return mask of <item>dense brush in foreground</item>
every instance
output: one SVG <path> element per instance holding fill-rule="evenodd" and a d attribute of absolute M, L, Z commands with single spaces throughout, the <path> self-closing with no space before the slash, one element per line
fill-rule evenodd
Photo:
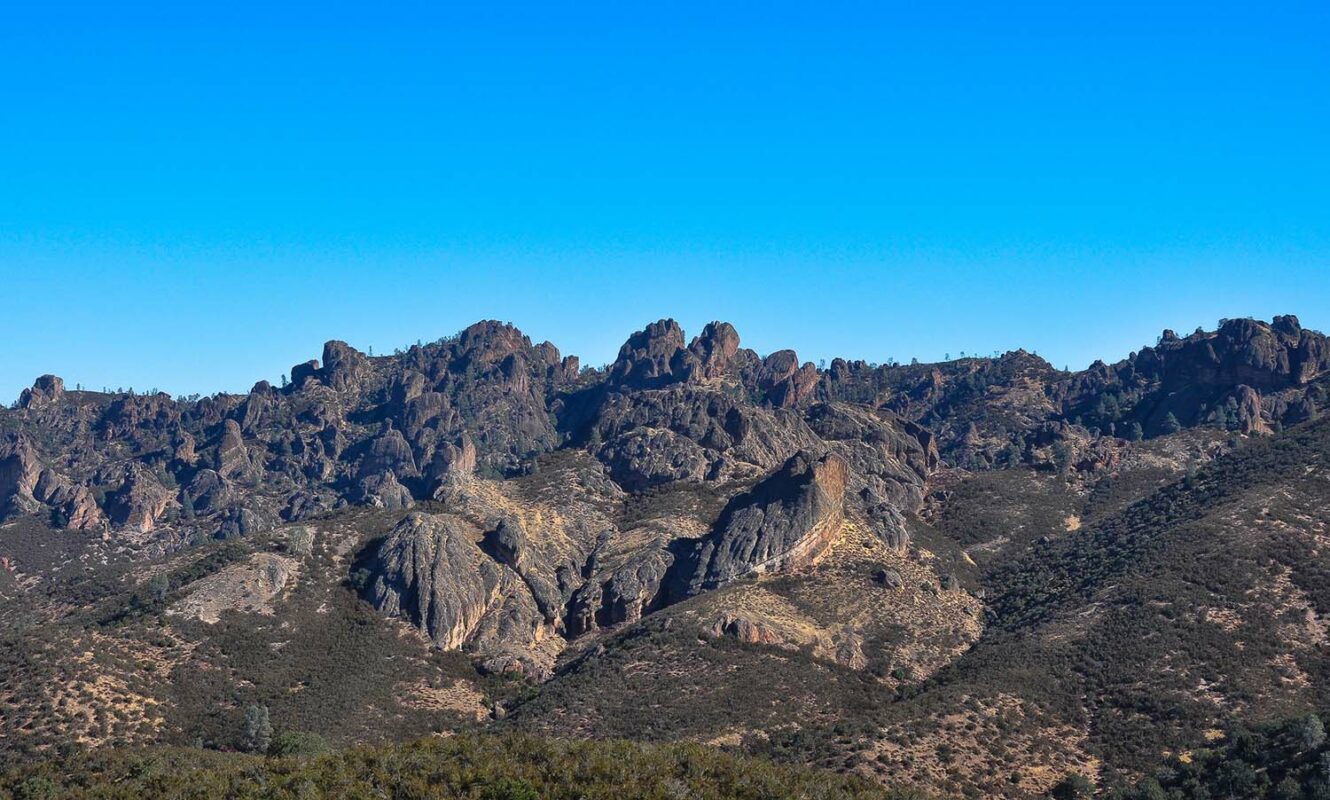
<path fill-rule="evenodd" d="M 887 790 L 861 779 L 734 756 L 700 745 L 653 746 L 623 742 L 562 741 L 523 736 L 460 736 L 427 739 L 403 746 L 361 748 L 310 758 L 271 758 L 193 749 L 104 750 L 12 771 L 0 778 L 0 798 L 19 800 L 55 798 L 197 798 L 359 798 L 517 800 L 673 799 L 760 800 L 839 798 L 882 800 L 919 799 L 923 794 Z"/>

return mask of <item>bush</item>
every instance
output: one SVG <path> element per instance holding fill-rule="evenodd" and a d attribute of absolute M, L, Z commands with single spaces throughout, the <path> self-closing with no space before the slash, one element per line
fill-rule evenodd
<path fill-rule="evenodd" d="M 297 731 L 286 731 L 274 737 L 267 751 L 270 755 L 280 757 L 312 757 L 322 755 L 331 751 L 331 747 L 324 737 L 316 733 Z"/>
<path fill-rule="evenodd" d="M 525 780 L 505 778 L 486 788 L 482 796 L 486 800 L 541 800 L 540 795 L 532 785 Z"/>

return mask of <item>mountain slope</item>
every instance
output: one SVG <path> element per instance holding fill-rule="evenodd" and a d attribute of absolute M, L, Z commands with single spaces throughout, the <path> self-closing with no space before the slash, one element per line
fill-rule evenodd
<path fill-rule="evenodd" d="M 699 741 L 970 796 L 1038 797 L 1072 771 L 1115 785 L 1153 768 L 1164 751 L 1194 747 L 1215 726 L 1303 712 L 1324 703 L 1323 615 L 1330 591 L 1319 565 L 1326 521 L 1327 353 L 1322 336 L 1283 316 L 1268 324 L 1244 319 L 1184 338 L 1169 334 L 1120 363 L 1068 374 L 1025 352 L 932 365 L 802 364 L 792 350 L 758 356 L 723 322 L 690 340 L 668 319 L 633 334 L 606 370 L 588 370 L 506 325 L 482 322 L 453 337 L 377 358 L 330 341 L 321 361 L 298 365 L 280 389 L 261 382 L 248 395 L 193 398 L 84 392 L 45 375 L 0 417 L 0 755 L 12 763 L 75 747 L 160 743 L 239 748 L 247 708 L 265 706 L 281 729 L 324 734 L 336 747 L 493 727 L 551 735 Z"/>

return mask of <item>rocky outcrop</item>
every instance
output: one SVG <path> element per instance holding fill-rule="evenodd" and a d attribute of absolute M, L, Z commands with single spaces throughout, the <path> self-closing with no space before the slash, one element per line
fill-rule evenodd
<path fill-rule="evenodd" d="M 125 473 L 124 481 L 118 490 L 108 498 L 108 514 L 113 525 L 140 533 L 150 533 L 163 518 L 168 509 L 176 505 L 172 492 L 163 486 L 145 466 L 131 462 Z"/>
<path fill-rule="evenodd" d="M 445 443 L 436 449 L 427 476 L 432 484 L 437 485 L 452 476 L 466 476 L 475 472 L 477 460 L 476 449 L 470 438 L 464 434 L 457 443 Z"/>
<path fill-rule="evenodd" d="M 1103 366 L 1069 378 L 1064 405 L 1068 416 L 1077 416 L 1101 429 L 1139 424 L 1147 436 L 1164 433 L 1169 415 L 1185 426 L 1227 421 L 1250 433 L 1264 432 L 1271 422 L 1260 402 L 1266 396 L 1287 415 L 1289 407 L 1307 384 L 1330 371 L 1330 348 L 1324 335 L 1303 329 L 1296 316 L 1277 316 L 1269 323 L 1251 319 L 1225 320 L 1215 332 L 1199 331 L 1182 339 L 1167 330 L 1155 347 L 1147 347 L 1111 367 Z M 1236 420 L 1229 420 L 1224 407 L 1236 400 Z"/>
<path fill-rule="evenodd" d="M 302 519 L 355 503 L 397 510 L 446 495 L 453 480 L 523 476 L 538 468 L 540 456 L 570 445 L 596 458 L 620 488 L 634 493 L 682 484 L 733 494 L 733 487 L 772 473 L 798 451 L 836 453 L 848 464 L 847 489 L 856 522 L 867 521 L 894 550 L 909 541 L 899 515 L 918 508 L 924 485 L 942 464 L 980 470 L 1020 464 L 1053 467 L 1069 450 L 1076 473 L 1110 468 L 1127 438 L 1162 434 L 1174 417 L 1182 425 L 1220 425 L 1251 435 L 1312 419 L 1329 403 L 1330 349 L 1325 338 L 1285 315 L 1268 323 L 1239 319 L 1183 338 L 1171 333 L 1123 361 L 1068 374 L 1026 351 L 926 365 L 877 365 L 837 358 L 823 371 L 785 349 L 760 358 L 728 323 L 712 322 L 687 344 L 678 322 L 663 319 L 630 336 L 607 371 L 582 370 L 549 342 L 535 344 L 512 325 L 486 320 L 444 339 L 373 358 L 341 341 L 328 341 L 319 359 L 296 365 L 281 389 L 259 380 L 248 394 L 176 399 L 161 393 L 67 391 L 58 376 L 41 376 L 3 416 L 9 444 L 0 446 L 0 514 L 34 514 L 80 529 L 169 527 L 171 542 L 254 527 L 241 521 L 239 508 L 257 520 Z M 590 607 L 598 589 L 587 588 L 582 596 L 590 618 L 629 619 L 643 589 L 624 588 L 622 612 Z M 155 491 L 131 489 L 154 484 L 175 496 L 164 511 Z M 134 464 L 148 472 L 147 482 L 122 479 Z M 35 483 L 48 467 L 52 473 L 39 493 Z M 654 562 L 643 574 L 646 587 L 659 566 Z"/>
<path fill-rule="evenodd" d="M 842 456 L 831 454 L 818 458 L 806 452 L 799 452 L 779 470 L 748 493 L 735 498 L 725 510 L 712 533 L 699 543 L 691 561 L 692 572 L 686 579 L 686 594 L 694 594 L 721 586 L 746 576 L 800 567 L 813 563 L 836 539 L 843 519 L 844 496 L 850 469 Z"/>
<path fill-rule="evenodd" d="M 1236 391 L 1237 409 L 1236 421 L 1244 433 L 1253 434 L 1267 433 L 1269 429 L 1263 418 L 1261 398 L 1260 393 L 1251 387 L 1241 384 Z"/>
<path fill-rule="evenodd" d="M 272 615 L 275 611 L 275 604 L 285 592 L 294 585 L 300 573 L 300 563 L 297 559 L 272 553 L 256 553 L 246 561 L 228 566 L 190 585 L 184 598 L 170 607 L 166 613 L 196 619 L 208 624 L 216 624 L 226 612 L 250 613 Z"/>
<path fill-rule="evenodd" d="M 367 567 L 375 577 L 366 590 L 367 599 L 386 615 L 403 617 L 422 629 L 435 644 L 444 649 L 458 649 L 479 629 L 483 617 L 500 605 L 506 583 L 504 570 L 483 552 L 466 524 L 454 516 L 413 513 L 396 526 L 374 552 Z"/>
<path fill-rule="evenodd" d="M 361 387 L 369 371 L 368 358 L 363 354 L 342 341 L 333 340 L 325 343 L 323 350 L 322 367 L 320 374 L 322 381 L 335 391 L 345 392 Z"/>
<path fill-rule="evenodd" d="M 251 473 L 253 467 L 239 423 L 232 419 L 227 419 L 223 424 L 222 438 L 217 452 L 217 473 L 224 478 L 242 477 Z"/>
<path fill-rule="evenodd" d="M 41 474 L 42 466 L 35 448 L 25 436 L 11 435 L 0 441 L 0 518 L 33 512 L 37 506 L 34 492 Z"/>
<path fill-rule="evenodd" d="M 65 391 L 64 380 L 56 375 L 47 374 L 39 377 L 31 388 L 24 390 L 21 394 L 18 402 L 19 408 L 30 409 L 39 409 L 58 402 L 63 398 Z"/>
<path fill-rule="evenodd" d="M 860 670 L 867 666 L 868 660 L 865 655 L 863 638 L 856 634 L 842 631 L 831 633 L 820 631 L 814 632 L 754 615 L 738 613 L 723 613 L 706 632 L 713 636 L 726 636 L 746 644 L 769 646 L 791 651 L 804 650 L 812 653 L 815 657 L 834 662 L 851 669 Z"/>
<path fill-rule="evenodd" d="M 410 491 L 400 483 L 392 469 L 361 477 L 351 495 L 351 499 L 355 504 L 390 510 L 405 510 L 414 506 L 414 499 Z"/>
<path fill-rule="evenodd" d="M 608 384 L 617 389 L 643 389 L 656 388 L 676 380 L 675 369 L 682 366 L 681 357 L 684 352 L 684 334 L 678 323 L 671 319 L 664 319 L 649 325 L 643 330 L 633 334 L 621 348 L 615 362 L 611 365 L 607 377 Z"/>
<path fill-rule="evenodd" d="M 419 473 L 411 448 L 402 433 L 389 425 L 375 438 L 369 442 L 364 456 L 358 465 L 358 473 L 361 478 L 368 476 L 391 472 L 404 478 L 418 477 Z"/>
<path fill-rule="evenodd" d="M 815 406 L 808 411 L 806 418 L 812 431 L 844 458 L 850 468 L 849 485 L 851 491 L 872 497 L 877 504 L 888 502 L 909 510 L 917 510 L 923 502 L 923 484 L 938 463 L 938 454 L 931 436 L 919 426 L 907 422 L 886 410 L 874 410 L 842 403 L 826 403 Z"/>
<path fill-rule="evenodd" d="M 797 414 L 783 410 L 757 407 L 729 393 L 701 387 L 681 385 L 666 389 L 611 395 L 603 404 L 592 426 L 592 439 L 603 444 L 594 452 L 621 485 L 634 491 L 672 481 L 720 481 L 757 477 L 785 461 L 798 449 L 819 447 L 819 440 Z"/>
<path fill-rule="evenodd" d="M 685 362 L 684 379 L 691 382 L 710 382 L 719 380 L 728 374 L 733 360 L 739 351 L 740 339 L 736 330 L 728 322 L 710 322 L 697 337 L 689 345 Z"/>
<path fill-rule="evenodd" d="M 188 507 L 195 514 L 209 514 L 219 512 L 230 506 L 235 496 L 231 486 L 218 472 L 210 469 L 201 469 L 194 477 L 181 494 L 188 502 Z"/>
<path fill-rule="evenodd" d="M 33 491 L 34 498 L 39 502 L 53 509 L 52 524 L 57 527 L 85 531 L 102 529 L 106 526 L 107 520 L 90 490 L 83 486 L 73 484 L 52 470 L 48 469 L 43 471 Z"/>
<path fill-rule="evenodd" d="M 819 382 L 819 377 L 815 366 L 810 361 L 800 366 L 797 354 L 792 350 L 780 350 L 768 356 L 763 360 L 761 369 L 758 374 L 758 386 L 772 404 L 782 408 L 791 408 L 803 405 L 812 399 Z"/>

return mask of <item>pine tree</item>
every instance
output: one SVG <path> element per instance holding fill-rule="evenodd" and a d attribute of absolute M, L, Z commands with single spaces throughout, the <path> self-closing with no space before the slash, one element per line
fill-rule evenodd
<path fill-rule="evenodd" d="M 1052 452 L 1052 459 L 1053 465 L 1058 473 L 1065 473 L 1070 469 L 1073 455 L 1071 447 L 1064 441 L 1058 441 L 1053 445 Z"/>
<path fill-rule="evenodd" d="M 1163 424 L 1163 429 L 1166 434 L 1176 433 L 1181 430 L 1182 426 L 1173 412 L 1169 412 L 1165 418 Z"/>
<path fill-rule="evenodd" d="M 271 744 L 273 732 L 268 706 L 251 705 L 246 710 L 245 714 L 242 741 L 243 748 L 251 752 L 263 753 L 267 751 Z"/>

